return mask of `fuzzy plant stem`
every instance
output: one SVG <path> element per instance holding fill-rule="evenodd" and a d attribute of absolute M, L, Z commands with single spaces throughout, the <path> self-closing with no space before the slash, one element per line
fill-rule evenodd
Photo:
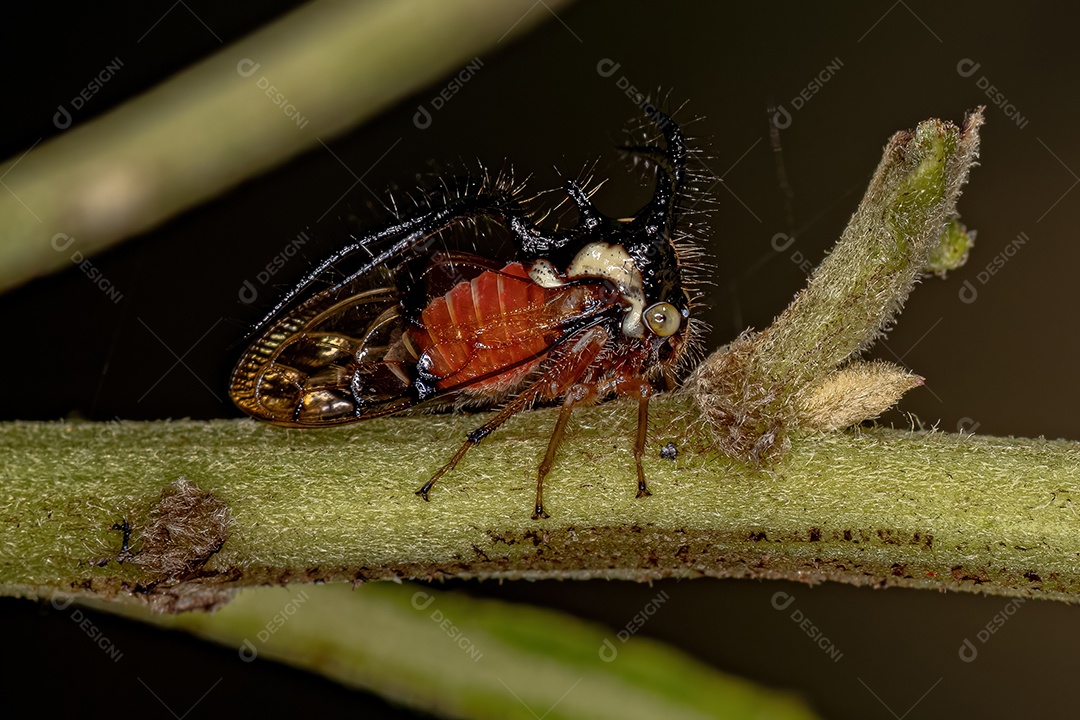
<path fill-rule="evenodd" d="M 646 468 L 653 496 L 637 499 L 631 449 L 634 408 L 620 401 L 579 412 L 546 487 L 549 520 L 530 520 L 535 471 L 556 414 L 551 409 L 523 413 L 477 448 L 423 501 L 413 493 L 480 419 L 466 416 L 411 416 L 372 420 L 359 426 L 325 431 L 284 430 L 249 421 L 70 423 L 5 423 L 0 431 L 0 593 L 41 597 L 68 594 L 143 602 L 163 611 L 216 607 L 236 588 L 271 583 L 408 578 L 617 578 L 639 580 L 695 576 L 769 578 L 956 590 L 1080 600 L 1080 443 L 887 430 L 801 436 L 777 466 L 762 471 L 714 452 L 702 434 L 685 434 L 693 403 L 677 394 L 656 399 Z M 680 447 L 676 461 L 659 458 L 659 447 L 670 440 Z"/>
<path fill-rule="evenodd" d="M 367 421 L 358 427 L 316 432 L 278 429 L 244 421 L 81 424 L 13 423 L 0 425 L 0 590 L 6 594 L 136 600 L 162 611 L 217 607 L 241 586 L 334 580 L 359 581 L 405 577 L 568 578 L 756 577 L 962 590 L 1080 600 L 1080 524 L 1073 499 L 1080 491 L 1080 444 L 879 430 L 842 433 L 835 430 L 889 405 L 911 384 L 907 371 L 851 360 L 897 311 L 921 272 L 955 266 L 930 257 L 943 241 L 960 258 L 971 242 L 949 230 L 957 196 L 978 151 L 979 111 L 958 127 L 934 119 L 891 139 L 870 189 L 838 247 L 772 327 L 741 338 L 705 361 L 684 395 L 665 395 L 653 402 L 651 451 L 645 465 L 654 496 L 634 498 L 629 407 L 620 402 L 580 411 L 547 487 L 548 520 L 530 520 L 534 474 L 554 418 L 551 409 L 522 413 L 476 450 L 423 502 L 413 492 L 481 419 L 467 416 L 410 416 Z M 660 458 L 655 449 L 671 440 L 681 449 L 676 462 Z M 748 442 L 724 444 L 743 431 Z"/>
<path fill-rule="evenodd" d="M 941 272 L 963 261 L 970 238 L 951 224 L 960 192 L 977 157 L 983 115 L 980 107 L 958 125 L 935 119 L 924 121 L 913 131 L 897 132 L 887 143 L 883 157 L 860 204 L 834 249 L 814 272 L 808 284 L 766 330 L 745 333 L 699 365 L 691 381 L 701 412 L 709 423 L 718 447 L 729 455 L 757 465 L 769 465 L 787 452 L 792 434 L 801 430 L 836 430 L 873 418 L 895 403 L 903 393 L 921 384 L 923 380 L 906 369 L 885 363 L 859 362 L 857 355 L 869 348 L 899 311 L 917 280 L 929 271 Z"/>

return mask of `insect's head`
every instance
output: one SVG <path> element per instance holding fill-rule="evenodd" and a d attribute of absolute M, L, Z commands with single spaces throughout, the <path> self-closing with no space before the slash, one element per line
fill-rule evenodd
<path fill-rule="evenodd" d="M 599 277 L 609 280 L 623 297 L 624 305 L 621 327 L 623 335 L 644 341 L 661 362 L 674 361 L 681 355 L 690 334 L 691 297 L 684 284 L 685 249 L 679 243 L 683 230 L 677 226 L 684 211 L 687 149 L 682 131 L 672 119 L 656 111 L 649 118 L 662 133 L 663 144 L 651 143 L 621 148 L 626 152 L 643 159 L 657 169 L 654 196 L 631 218 L 615 219 L 600 213 L 577 181 L 568 181 L 566 191 L 577 207 L 580 222 L 560 238 L 563 253 L 555 262 L 564 266 L 566 278 Z M 548 271 L 542 258 L 534 263 L 534 279 L 544 284 L 539 276 Z"/>

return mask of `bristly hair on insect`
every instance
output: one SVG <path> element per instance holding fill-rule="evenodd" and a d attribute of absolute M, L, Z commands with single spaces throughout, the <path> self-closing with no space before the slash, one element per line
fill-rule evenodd
<path fill-rule="evenodd" d="M 690 166 L 693 153 L 679 125 L 665 113 L 651 111 L 622 150 L 654 176 L 652 198 L 632 216 L 615 218 L 602 214 L 590 200 L 597 187 L 588 179 L 566 180 L 564 190 L 578 217 L 573 225 L 548 229 L 542 224 L 550 212 L 507 171 L 464 178 L 414 198 L 406 210 L 393 201 L 393 220 L 382 226 L 354 236 L 289 289 L 258 325 L 231 378 L 230 394 L 237 407 L 257 419 L 285 427 L 317 428 L 339 425 L 422 407 L 498 406 L 493 418 L 467 434 L 461 447 L 416 493 L 426 501 L 435 483 L 508 418 L 535 404 L 561 400 L 561 408 L 538 472 L 533 518 L 546 517 L 542 492 L 574 406 L 616 396 L 636 398 L 639 419 L 633 446 L 639 498 L 649 494 L 642 465 L 650 399 L 659 383 L 673 388 L 677 376 L 700 354 L 701 219 L 702 174 Z"/>

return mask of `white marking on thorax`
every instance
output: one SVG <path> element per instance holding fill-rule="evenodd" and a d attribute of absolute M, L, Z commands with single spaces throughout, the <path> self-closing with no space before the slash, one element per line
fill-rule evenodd
<path fill-rule="evenodd" d="M 643 280 L 640 272 L 627 252 L 621 245 L 595 242 L 587 245 L 576 255 L 566 273 L 566 279 L 587 276 L 602 277 L 612 282 L 628 304 L 622 323 L 622 330 L 625 335 L 637 338 L 644 337 L 644 326 L 642 320 L 645 302 Z M 542 287 L 555 287 L 564 284 L 557 271 L 549 261 L 541 259 L 534 262 L 529 272 L 531 279 Z"/>
<path fill-rule="evenodd" d="M 539 259 L 534 262 L 529 270 L 529 277 L 538 285 L 545 288 L 552 288 L 560 286 L 564 284 L 558 273 L 552 264 L 548 261 L 544 259 Z"/>

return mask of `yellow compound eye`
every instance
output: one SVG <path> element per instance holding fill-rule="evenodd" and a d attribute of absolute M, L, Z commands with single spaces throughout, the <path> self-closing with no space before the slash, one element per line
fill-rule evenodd
<path fill-rule="evenodd" d="M 657 336 L 665 338 L 673 335 L 680 329 L 682 317 L 678 310 L 671 303 L 661 302 L 653 305 L 645 311 L 644 316 L 645 321 L 650 330 Z"/>

